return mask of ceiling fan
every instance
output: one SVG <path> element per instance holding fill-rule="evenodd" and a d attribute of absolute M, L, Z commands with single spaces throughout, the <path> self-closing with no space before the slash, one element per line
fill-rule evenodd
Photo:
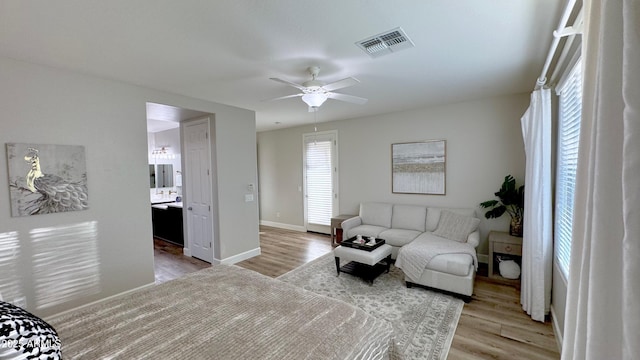
<path fill-rule="evenodd" d="M 321 68 L 315 66 L 310 66 L 308 71 L 312 77 L 312 79 L 301 84 L 297 84 L 289 81 L 276 78 L 269 79 L 292 86 L 302 91 L 302 93 L 275 98 L 267 101 L 273 101 L 296 97 L 302 97 L 302 99 L 309 107 L 309 112 L 317 111 L 322 104 L 328 99 L 338 100 L 358 104 L 365 104 L 368 100 L 360 97 L 332 92 L 333 91 L 355 85 L 359 83 L 357 79 L 350 77 L 327 84 L 316 79 Z"/>

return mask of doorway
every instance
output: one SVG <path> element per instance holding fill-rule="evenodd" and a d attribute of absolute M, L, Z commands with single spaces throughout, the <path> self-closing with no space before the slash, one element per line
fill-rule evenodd
<path fill-rule="evenodd" d="M 304 196 L 304 212 L 305 226 L 308 231 L 330 234 L 330 227 L 331 219 L 338 211 L 338 193 L 337 189 L 338 179 L 337 152 L 337 130 L 303 134 L 303 174 Z"/>
<path fill-rule="evenodd" d="M 180 126 L 189 120 L 206 117 L 211 114 L 198 111 L 180 108 L 163 104 L 147 103 L 147 139 L 149 151 L 150 195 L 152 213 L 156 210 L 156 215 L 167 215 L 163 217 L 153 218 L 154 233 L 166 227 L 163 236 L 155 237 L 153 241 L 156 282 L 162 282 L 188 272 L 194 271 L 207 264 L 192 257 L 187 226 L 187 202 L 180 201 L 185 198 L 190 185 L 186 181 L 187 162 L 184 155 L 183 136 Z M 166 217 L 179 217 L 179 226 L 169 221 Z M 164 165 L 159 168 L 163 172 L 162 183 L 158 171 L 158 165 Z M 154 203 L 161 208 L 168 207 L 167 211 L 160 211 L 157 206 L 153 208 Z M 212 253 L 209 261 L 214 257 Z"/>

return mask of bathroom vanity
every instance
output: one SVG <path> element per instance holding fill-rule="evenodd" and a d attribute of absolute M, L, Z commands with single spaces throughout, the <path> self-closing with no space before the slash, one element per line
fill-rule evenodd
<path fill-rule="evenodd" d="M 156 203 L 151 205 L 152 212 L 153 234 L 154 237 L 161 239 L 180 246 L 184 246 L 183 217 L 182 212 L 183 210 L 181 202 L 169 202 L 167 203 Z"/>

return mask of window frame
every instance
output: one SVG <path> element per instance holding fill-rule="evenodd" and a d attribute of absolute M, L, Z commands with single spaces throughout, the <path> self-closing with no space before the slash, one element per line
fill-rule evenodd
<path fill-rule="evenodd" d="M 568 67 L 556 88 L 556 92 L 559 98 L 558 111 L 555 188 L 554 223 L 554 260 L 562 276 L 566 282 L 569 278 L 571 255 L 571 248 L 573 229 L 573 212 L 575 201 L 575 185 L 577 173 L 582 103 L 582 62 L 580 56 L 576 56 Z"/>
<path fill-rule="evenodd" d="M 303 175 L 302 173 L 303 181 L 304 217 L 304 226 L 307 231 L 311 231 L 329 234 L 331 229 L 330 224 L 331 218 L 337 215 L 339 207 L 338 186 L 339 181 L 338 160 L 338 134 L 337 130 L 329 130 L 303 134 L 302 144 L 303 148 Z M 331 215 L 328 220 L 329 224 L 315 223 L 313 219 L 309 219 L 309 190 L 307 155 L 307 144 L 312 144 L 316 142 L 332 141 L 331 148 L 332 180 Z"/>

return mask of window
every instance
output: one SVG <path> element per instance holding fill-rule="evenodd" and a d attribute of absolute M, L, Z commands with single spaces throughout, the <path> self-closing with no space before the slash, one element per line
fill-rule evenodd
<path fill-rule="evenodd" d="M 568 279 L 571 250 L 572 230 L 574 197 L 579 144 L 582 100 L 582 78 L 581 63 L 579 59 L 565 77 L 558 88 L 557 92 L 559 97 L 558 137 L 556 183 L 555 226 L 554 243 L 555 259 L 563 275 Z"/>
<path fill-rule="evenodd" d="M 307 230 L 317 232 L 330 234 L 331 217 L 337 213 L 337 193 L 336 189 L 337 177 L 337 132 L 332 131 L 303 134 L 304 152 L 304 167 L 305 207 L 305 226 Z"/>
<path fill-rule="evenodd" d="M 306 143 L 306 150 L 307 190 L 308 212 L 308 222 L 313 224 L 330 225 L 330 220 L 332 216 L 332 198 L 333 194 L 332 187 L 332 163 L 331 158 L 332 140 L 321 140 Z"/>

